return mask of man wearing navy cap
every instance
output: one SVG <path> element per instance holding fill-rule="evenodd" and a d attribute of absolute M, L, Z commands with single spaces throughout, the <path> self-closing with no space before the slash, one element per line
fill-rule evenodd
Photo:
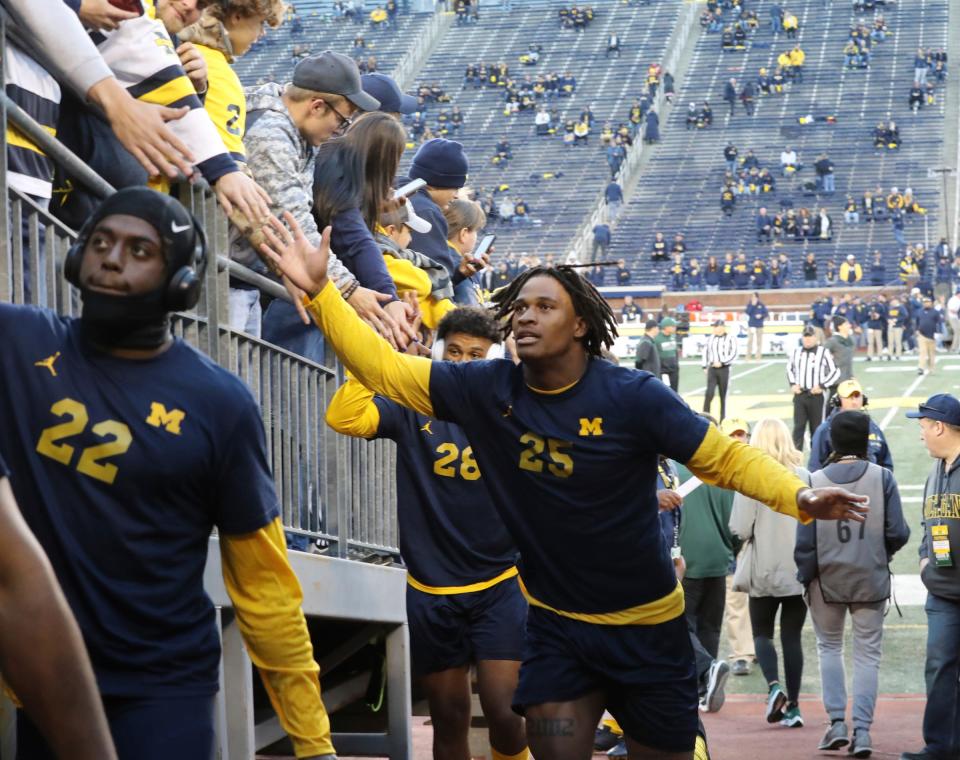
<path fill-rule="evenodd" d="M 362 90 L 380 103 L 378 110 L 392 116 L 399 121 L 402 115 L 410 115 L 417 111 L 417 99 L 403 93 L 397 83 L 389 76 L 379 73 L 372 73 L 361 76 Z"/>
<path fill-rule="evenodd" d="M 927 701 L 923 724 L 924 748 L 919 752 L 903 752 L 900 760 L 943 760 L 960 757 L 960 602 L 960 495 L 960 401 L 950 394 L 936 394 L 920 405 L 918 411 L 907 413 L 906 417 L 919 419 L 921 440 L 935 463 L 924 488 L 923 507 L 923 536 L 919 552 L 921 578 L 929 593 L 925 607 L 928 623 L 926 666 Z"/>

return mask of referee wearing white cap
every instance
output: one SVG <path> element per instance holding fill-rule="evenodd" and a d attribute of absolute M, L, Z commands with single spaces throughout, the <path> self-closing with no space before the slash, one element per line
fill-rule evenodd
<path fill-rule="evenodd" d="M 793 441 L 797 449 L 802 452 L 805 428 L 809 427 L 811 438 L 823 419 L 824 391 L 838 381 L 840 372 L 830 351 L 822 346 L 818 345 L 814 328 L 808 325 L 803 331 L 800 345 L 794 351 L 787 365 L 787 377 L 794 395 L 794 418 Z"/>

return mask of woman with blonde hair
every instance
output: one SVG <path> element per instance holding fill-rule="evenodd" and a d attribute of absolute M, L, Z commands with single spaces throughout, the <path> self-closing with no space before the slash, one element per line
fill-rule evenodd
<path fill-rule="evenodd" d="M 734 579 L 734 589 L 749 593 L 749 608 L 756 655 L 769 688 L 766 712 L 766 721 L 799 728 L 803 723 L 798 704 L 803 665 L 801 634 L 807 611 L 794 557 L 797 530 L 795 521 L 773 512 L 763 504 L 738 493 L 734 499 L 730 523 L 731 531 L 746 542 Z M 794 446 L 788 426 L 781 419 L 765 418 L 756 424 L 749 443 L 774 458 L 779 463 L 794 470 L 801 479 L 809 482 L 810 474 L 800 466 L 802 455 Z M 780 609 L 780 635 L 784 661 L 786 694 L 780 684 L 778 655 L 773 642 L 775 620 Z"/>

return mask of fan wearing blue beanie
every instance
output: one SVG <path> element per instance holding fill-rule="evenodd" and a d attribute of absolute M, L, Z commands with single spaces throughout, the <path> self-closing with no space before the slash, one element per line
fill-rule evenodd
<path fill-rule="evenodd" d="M 444 265 L 450 275 L 454 288 L 454 301 L 460 305 L 477 304 L 477 296 L 470 279 L 478 270 L 466 260 L 456 257 L 447 244 L 448 227 L 443 211 L 466 183 L 469 167 L 468 159 L 460 142 L 435 137 L 421 145 L 414 157 L 408 178 L 398 178 L 398 184 L 402 185 L 413 179 L 422 179 L 428 184 L 409 198 L 417 214 L 431 223 L 431 231 L 427 233 L 413 233 L 410 248 Z"/>

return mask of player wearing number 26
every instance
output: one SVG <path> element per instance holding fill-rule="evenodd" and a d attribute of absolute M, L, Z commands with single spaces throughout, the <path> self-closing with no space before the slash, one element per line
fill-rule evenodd
<path fill-rule="evenodd" d="M 121 760 L 209 760 L 214 742 L 213 701 L 218 687 L 219 641 L 213 605 L 202 587 L 210 530 L 218 528 L 225 579 L 246 644 L 300 758 L 331 754 L 329 723 L 320 698 L 318 672 L 300 604 L 301 589 L 288 563 L 260 412 L 243 382 L 170 334 L 170 311 L 192 309 L 199 297 L 206 257 L 203 235 L 191 216 L 174 198 L 140 187 L 118 191 L 94 211 L 65 259 L 65 277 L 79 288 L 84 303 L 81 319 L 63 318 L 48 310 L 0 304 L 0 421 L 0 454 L 9 465 L 13 490 L 29 525 L 47 553 L 83 634 Z M 18 716 L 18 757 L 42 760 L 52 756 L 24 715 Z"/>
<path fill-rule="evenodd" d="M 523 720 L 510 709 L 521 660 L 527 605 L 518 587 L 515 545 L 495 510 L 467 435 L 459 425 L 410 410 L 367 389 L 355 379 L 349 379 L 332 398 L 325 419 L 338 432 L 365 438 L 389 438 L 397 442 L 397 500 L 401 555 L 408 569 L 407 609 L 410 631 L 412 665 L 427 695 L 434 728 L 435 757 L 466 756 L 470 713 L 469 665 L 477 664 L 479 691 L 495 758 L 526 758 Z M 503 356 L 500 327 L 485 309 L 463 306 L 449 313 L 440 321 L 432 356 L 450 365 Z"/>

